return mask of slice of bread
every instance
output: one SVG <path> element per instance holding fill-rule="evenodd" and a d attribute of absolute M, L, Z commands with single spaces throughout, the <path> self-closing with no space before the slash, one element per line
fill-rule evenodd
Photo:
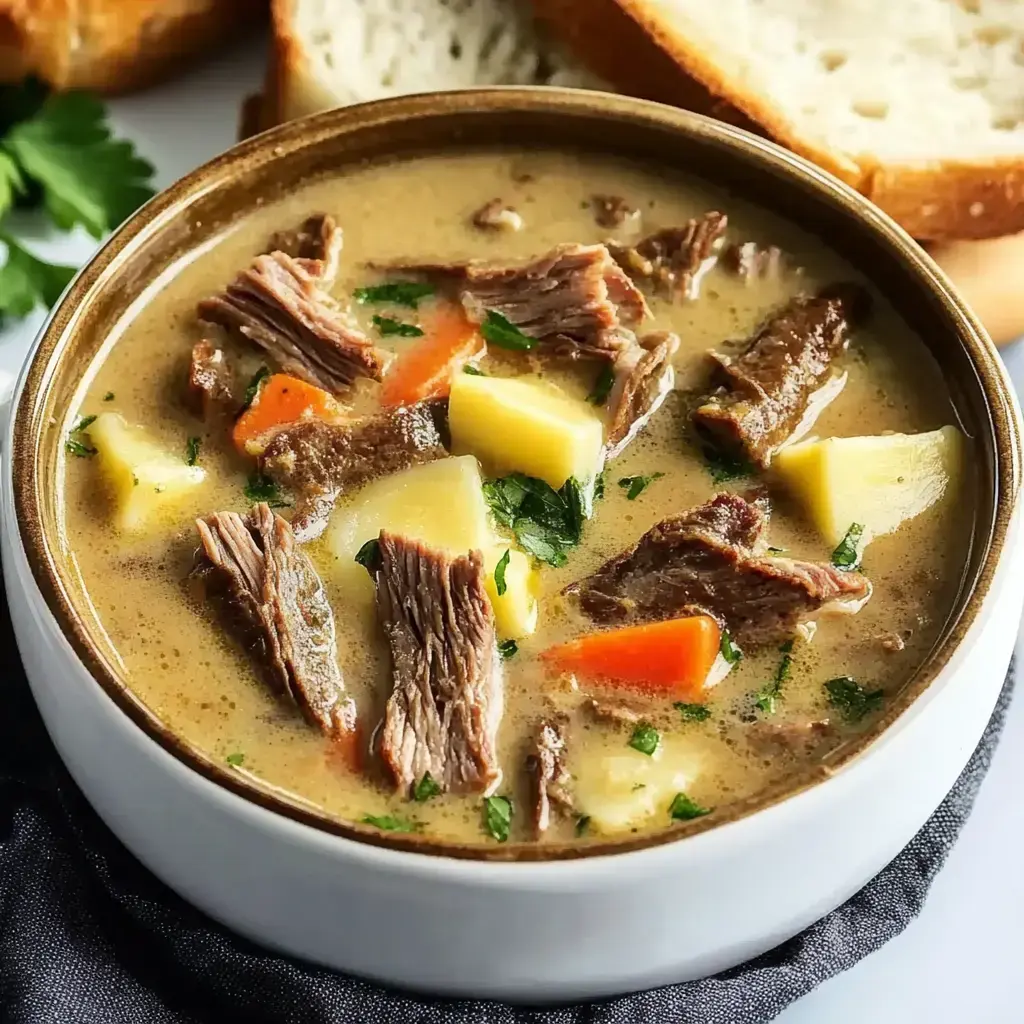
<path fill-rule="evenodd" d="M 622 90 L 681 105 L 758 129 L 831 171 L 864 193 L 919 239 L 982 238 L 1024 229 L 1024 4 L 1016 0 L 533 0 L 538 11 L 588 65 Z"/>
<path fill-rule="evenodd" d="M 31 73 L 58 89 L 87 89 L 104 93 L 121 93 L 146 86 L 180 71 L 187 60 L 239 35 L 244 28 L 265 18 L 265 5 L 253 0 L 23 0 L 0 0 L 0 82 L 16 81 Z"/>
<path fill-rule="evenodd" d="M 262 123 L 263 127 L 334 106 L 409 93 L 501 84 L 547 84 L 602 88 L 607 86 L 536 26 L 528 0 L 272 0 L 273 42 Z"/>

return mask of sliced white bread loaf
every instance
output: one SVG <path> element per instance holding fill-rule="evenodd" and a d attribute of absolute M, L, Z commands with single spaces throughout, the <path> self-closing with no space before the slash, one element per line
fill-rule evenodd
<path fill-rule="evenodd" d="M 992 237 L 1024 228 L 1024 4 L 1018 0 L 534 0 L 537 10 L 595 71 L 623 90 L 712 113 L 761 130 L 852 184 L 921 239 Z"/>

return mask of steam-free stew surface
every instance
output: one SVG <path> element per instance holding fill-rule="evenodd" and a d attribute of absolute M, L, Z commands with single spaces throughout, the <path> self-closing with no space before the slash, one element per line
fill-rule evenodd
<path fill-rule="evenodd" d="M 597 225 L 589 199 L 595 193 L 617 193 L 641 208 L 644 229 L 675 225 L 712 208 L 729 213 L 729 239 L 778 244 L 802 272 L 747 283 L 717 266 L 704 279 L 695 302 L 650 298 L 656 328 L 679 332 L 676 390 L 605 475 L 605 492 L 564 567 L 540 566 L 539 626 L 504 664 L 505 708 L 498 739 L 504 794 L 515 798 L 511 839 L 529 839 L 524 749 L 540 710 L 574 702 L 573 683 L 538 660 L 539 651 L 593 629 L 571 613 L 558 592 L 631 544 L 657 521 L 703 502 L 722 489 L 746 490 L 751 477 L 717 484 L 702 453 L 687 438 L 687 392 L 707 385 L 707 349 L 750 335 L 769 312 L 798 291 L 859 277 L 820 244 L 767 213 L 685 178 L 583 154 L 486 152 L 424 158 L 351 171 L 259 208 L 150 297 L 107 349 L 69 418 L 115 410 L 184 461 L 189 437 L 199 436 L 206 481 L 142 535 L 121 534 L 112 524 L 111 503 L 91 459 L 67 456 L 64 480 L 66 543 L 98 617 L 120 658 L 127 683 L 163 722 L 209 757 L 345 820 L 388 815 L 417 820 L 427 834 L 462 842 L 493 843 L 482 823 L 480 796 L 447 796 L 416 804 L 395 795 L 373 762 L 359 775 L 332 752 L 332 744 L 267 689 L 250 661 L 185 581 L 197 546 L 193 519 L 217 509 L 248 510 L 244 487 L 253 465 L 235 453 L 223 429 L 203 425 L 180 402 L 191 346 L 203 336 L 216 337 L 248 374 L 267 362 L 261 353 L 215 334 L 195 318 L 195 302 L 222 289 L 277 230 L 295 225 L 313 211 L 331 211 L 344 229 L 344 253 L 332 294 L 346 304 L 356 288 L 381 280 L 366 261 L 528 257 L 562 242 L 600 242 L 615 232 Z M 823 683 L 846 675 L 891 700 L 934 643 L 957 591 L 972 530 L 971 482 L 960 480 L 958 490 L 866 549 L 862 566 L 875 591 L 857 615 L 822 617 L 812 641 L 795 640 L 790 671 L 772 715 L 751 708 L 751 698 L 774 679 L 783 657 L 777 646 L 749 652 L 705 698 L 709 716 L 688 722 L 670 699 L 644 698 L 646 719 L 661 734 L 657 762 L 678 769 L 687 795 L 702 808 L 723 808 L 785 778 L 808 756 L 821 757 L 870 724 L 872 715 L 850 724 L 829 701 Z M 957 423 L 942 377 L 929 352 L 875 295 L 874 310 L 842 359 L 849 383 L 813 427 L 819 437 L 918 433 Z M 389 659 L 365 569 L 333 554 L 327 536 L 307 547 L 336 611 L 340 668 L 367 724 L 379 721 L 391 687 Z M 797 557 L 827 563 L 833 550 L 783 489 L 773 485 L 769 544 Z M 573 726 L 569 770 L 582 777 L 608 755 L 651 760 L 630 746 L 631 729 L 582 719 Z M 596 366 L 584 362 L 560 368 L 493 351 L 481 368 L 492 374 L 538 374 L 583 398 L 594 384 Z M 750 742 L 750 730 L 759 720 L 781 725 L 829 719 L 831 733 L 812 755 L 784 745 Z M 469 223 L 472 211 L 499 194 L 525 219 L 520 232 L 483 232 Z M 556 815 L 543 841 L 588 840 L 585 803 L 571 816 Z M 619 479 L 662 473 L 631 501 Z M 673 826 L 666 807 L 630 828 L 655 831 Z M 578 679 L 580 690 L 617 699 L 629 692 Z M 374 405 L 373 386 L 358 388 L 357 404 Z M 373 306 L 354 309 L 370 335 Z M 383 337 L 378 344 L 400 350 L 409 340 Z M 894 634 L 906 645 L 893 652 L 881 642 Z M 340 517 L 358 494 L 341 500 L 333 516 Z"/>

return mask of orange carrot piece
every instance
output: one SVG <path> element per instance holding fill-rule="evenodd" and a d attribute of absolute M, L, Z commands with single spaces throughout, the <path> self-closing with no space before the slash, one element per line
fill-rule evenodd
<path fill-rule="evenodd" d="M 567 643 L 548 648 L 540 656 L 562 671 L 569 671 L 590 677 L 602 677 L 647 691 L 674 695 L 699 693 L 720 649 L 721 631 L 717 622 L 707 615 L 698 615 L 589 634 Z"/>
<path fill-rule="evenodd" d="M 387 407 L 413 404 L 426 399 L 447 396 L 453 374 L 460 371 L 466 362 L 484 350 L 484 342 L 476 325 L 469 321 L 461 309 L 445 306 L 427 319 L 423 326 L 425 336 L 400 354 L 389 369 L 383 381 L 382 402 Z"/>
<path fill-rule="evenodd" d="M 330 393 L 297 378 L 283 374 L 274 374 L 268 378 L 250 405 L 237 420 L 233 429 L 234 445 L 245 452 L 247 443 L 259 437 L 274 427 L 304 419 L 335 420 L 345 415 L 343 409 Z"/>

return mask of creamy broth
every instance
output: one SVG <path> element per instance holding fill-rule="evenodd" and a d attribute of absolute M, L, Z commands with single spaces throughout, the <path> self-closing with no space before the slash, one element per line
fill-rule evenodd
<path fill-rule="evenodd" d="M 293 226 L 314 211 L 330 211 L 344 229 L 344 252 L 332 295 L 348 304 L 354 289 L 383 280 L 366 262 L 533 257 L 562 242 L 598 243 L 617 233 L 597 225 L 589 198 L 597 192 L 622 195 L 641 208 L 645 230 L 675 225 L 712 208 L 728 212 L 728 240 L 777 244 L 800 272 L 748 283 L 718 265 L 705 276 L 694 302 L 649 296 L 654 328 L 678 332 L 675 390 L 637 438 L 606 469 L 604 494 L 564 567 L 540 567 L 539 625 L 504 665 L 504 713 L 498 737 L 503 793 L 514 798 L 512 840 L 530 839 L 525 751 L 528 734 L 545 707 L 571 707 L 579 698 L 570 681 L 539 660 L 541 650 L 599 627 L 582 623 L 559 592 L 632 544 L 658 521 L 702 503 L 721 490 L 747 491 L 756 480 L 746 478 L 715 484 L 704 457 L 688 438 L 689 394 L 708 387 L 707 349 L 749 337 L 769 312 L 792 295 L 859 277 L 818 242 L 768 214 L 695 181 L 589 154 L 478 152 L 369 166 L 296 189 L 293 195 L 258 208 L 151 295 L 117 334 L 89 378 L 67 428 L 80 416 L 113 411 L 146 429 L 168 452 L 185 454 L 188 437 L 199 436 L 206 481 L 137 536 L 113 528 L 110 502 L 92 459 L 66 457 L 62 485 L 67 549 L 133 690 L 163 723 L 220 762 L 244 760 L 234 766 L 340 819 L 359 822 L 367 815 L 411 816 L 431 836 L 471 843 L 494 843 L 482 825 L 480 796 L 445 795 L 420 804 L 396 796 L 372 757 L 361 774 L 352 771 L 293 707 L 274 696 L 188 579 L 196 546 L 195 518 L 220 509 L 248 510 L 244 489 L 253 462 L 235 453 L 222 426 L 205 426 L 180 401 L 192 345 L 205 336 L 222 343 L 247 378 L 268 359 L 196 319 L 196 301 L 220 291 L 277 230 Z M 821 617 L 811 642 L 797 638 L 773 725 L 829 718 L 831 732 L 812 752 L 749 742 L 757 718 L 748 698 L 772 680 L 783 657 L 777 645 L 750 651 L 707 696 L 708 719 L 685 722 L 670 698 L 642 697 L 604 683 L 576 680 L 583 692 L 644 702 L 644 718 L 660 731 L 659 763 L 677 765 L 689 797 L 705 808 L 724 808 L 786 778 L 807 756 L 824 757 L 873 721 L 847 724 L 825 700 L 824 681 L 846 675 L 893 698 L 938 638 L 960 583 L 973 529 L 972 481 L 962 478 L 957 491 L 866 548 L 862 569 L 875 589 L 858 615 Z M 927 349 L 875 294 L 873 311 L 841 360 L 849 382 L 813 425 L 818 437 L 918 433 L 958 422 L 942 377 Z M 365 569 L 336 557 L 326 536 L 306 548 L 325 584 L 337 620 L 339 665 L 369 732 L 380 719 L 391 688 L 391 666 Z M 832 550 L 768 471 L 772 510 L 769 543 L 795 558 L 828 563 Z M 574 777 L 609 755 L 645 756 L 627 746 L 632 729 L 575 717 L 567 763 Z M 492 349 L 481 368 L 492 374 L 542 377 L 583 399 L 592 388 L 597 367 L 584 361 L 558 368 Z M 472 212 L 499 194 L 525 219 L 520 232 L 482 232 L 469 222 Z M 581 804 L 572 815 L 555 815 L 542 841 L 589 840 L 601 833 L 578 825 L 589 809 Z M 631 501 L 620 478 L 664 473 Z M 355 409 L 372 406 L 375 386 L 363 383 L 350 399 Z M 658 831 L 673 825 L 661 811 L 631 829 Z M 371 337 L 374 307 L 355 305 L 354 314 Z M 904 649 L 889 651 L 879 639 L 896 632 Z M 339 500 L 334 516 L 343 516 L 359 492 Z M 386 337 L 377 343 L 400 350 L 412 341 Z"/>

